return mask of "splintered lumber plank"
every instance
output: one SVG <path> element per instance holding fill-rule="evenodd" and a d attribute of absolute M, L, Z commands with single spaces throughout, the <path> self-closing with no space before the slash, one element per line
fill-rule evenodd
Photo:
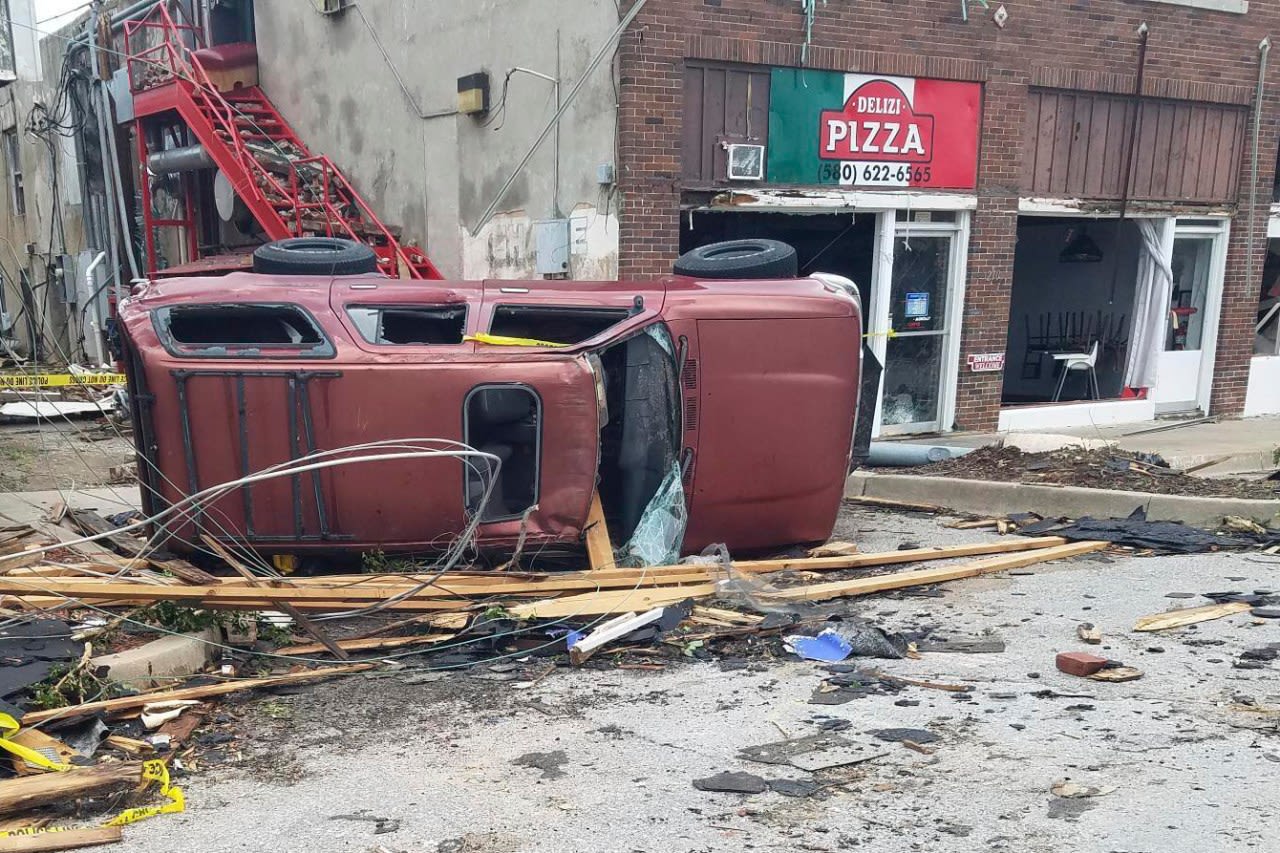
<path fill-rule="evenodd" d="M 352 639 L 334 641 L 345 651 L 361 651 L 394 648 L 416 645 L 431 644 L 453 639 L 455 634 L 428 634 L 403 637 Z M 277 655 L 302 656 L 324 653 L 327 649 L 324 644 L 315 643 L 289 646 L 275 650 Z"/>
<path fill-rule="evenodd" d="M 148 559 L 146 563 L 158 571 L 167 572 L 180 580 L 190 584 L 205 585 L 217 584 L 221 582 L 220 578 L 205 571 L 185 560 L 177 559 L 164 560 L 156 559 Z"/>
<path fill-rule="evenodd" d="M 850 496 L 844 498 L 845 502 L 877 507 L 935 514 L 943 512 L 943 507 L 936 505 L 919 503 L 863 496 Z"/>
<path fill-rule="evenodd" d="M 734 561 L 732 566 L 739 571 L 753 573 L 765 573 L 788 570 L 823 571 L 876 567 L 901 563 L 1039 550 L 1069 544 L 1063 537 L 1030 537 L 1025 539 L 1003 540 L 973 544 L 909 549 L 899 551 L 854 555 L 843 557 Z"/>
<path fill-rule="evenodd" d="M 0 781 L 0 814 L 9 814 L 52 804 L 69 802 L 77 798 L 140 782 L 142 764 L 138 762 L 122 762 L 77 769 L 65 772 L 41 774 Z"/>
<path fill-rule="evenodd" d="M 0 557 L 0 572 L 6 572 L 10 570 L 26 567 L 38 562 L 44 559 L 44 554 L 39 552 L 19 552 L 5 556 Z"/>
<path fill-rule="evenodd" d="M 679 602 L 689 598 L 695 599 L 714 595 L 717 590 L 714 582 L 680 587 L 642 588 L 575 595 L 517 605 L 507 609 L 515 618 L 553 618 L 609 614 L 646 610 Z"/>
<path fill-rule="evenodd" d="M 384 624 L 355 635 L 349 639 L 357 640 L 366 639 L 416 625 L 427 625 L 433 627 L 457 631 L 464 629 L 470 620 L 470 614 L 464 612 L 452 613 L 429 614 L 411 617 Z"/>
<path fill-rule="evenodd" d="M 1133 630 L 1139 632 L 1147 632 L 1179 627 L 1217 619 L 1238 613 L 1249 611 L 1253 606 L 1243 602 L 1224 603 L 1164 612 L 1140 617 L 1135 624 Z"/>
<path fill-rule="evenodd" d="M 695 606 L 690 613 L 692 617 L 700 618 L 724 623 L 742 625 L 754 625 L 764 621 L 765 617 L 757 614 L 743 613 L 732 610 L 702 606 Z"/>
<path fill-rule="evenodd" d="M 1110 543 L 1093 541 L 1084 541 L 1020 554 L 1008 555 L 962 564 L 958 566 L 909 571 L 852 580 L 802 586 L 761 594 L 763 600 L 823 600 L 839 597 L 855 596 L 896 589 L 933 584 L 991 573 L 1084 554 L 1104 549 Z"/>
<path fill-rule="evenodd" d="M 90 828 L 45 831 L 30 835 L 14 835 L 0 838 L 0 853 L 45 853 L 118 843 L 123 842 L 123 829 L 118 826 L 103 826 Z"/>
<path fill-rule="evenodd" d="M 288 614 L 301 629 L 315 639 L 340 660 L 350 660 L 349 656 L 326 631 L 314 623 L 299 610 L 289 602 L 283 600 L 279 605 L 281 610 Z M 257 587 L 266 585 L 224 547 L 212 537 L 201 536 L 207 546 L 253 586 Z"/>
<path fill-rule="evenodd" d="M 145 543 L 141 538 L 129 533 L 121 531 L 95 511 L 86 509 L 70 509 L 68 513 L 73 526 L 86 536 L 103 536 L 103 541 L 109 543 L 116 552 L 128 557 L 137 557 L 147 549 Z"/>
<path fill-rule="evenodd" d="M 592 569 L 610 568 L 616 565 L 613 546 L 608 533 L 599 492 L 593 493 L 584 531 L 589 564 Z"/>
<path fill-rule="evenodd" d="M 22 721 L 23 726 L 31 726 L 52 718 L 72 719 L 91 714 L 102 714 L 106 715 L 136 710 L 151 703 L 175 700 L 203 699 L 252 689 L 315 681 L 375 668 L 375 663 L 345 665 L 259 678 L 238 680 L 197 687 L 155 692 L 24 714 Z M 0 783 L 0 795 L 4 784 Z M 0 805 L 4 802 L 0 796 Z"/>

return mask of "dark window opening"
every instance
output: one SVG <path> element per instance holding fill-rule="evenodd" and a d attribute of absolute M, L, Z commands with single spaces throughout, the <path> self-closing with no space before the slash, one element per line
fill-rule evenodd
<path fill-rule="evenodd" d="M 313 356 L 328 356 L 333 354 L 333 348 L 311 316 L 298 306 L 263 304 L 218 305 L 178 306 L 156 310 L 154 320 L 158 334 L 168 349 L 176 354 L 189 354 L 191 349 L 200 349 L 205 356 L 223 355 L 226 348 L 234 348 L 244 355 L 256 354 L 263 348 L 302 350 L 301 354 Z"/>
<path fill-rule="evenodd" d="M 496 335 L 539 340 L 546 342 L 564 344 L 576 344 L 594 337 L 627 317 L 630 313 L 625 309 L 528 306 L 498 306 L 495 310 L 489 332 Z"/>
<path fill-rule="evenodd" d="M 646 331 L 601 351 L 599 356 L 604 378 L 607 418 L 601 429 L 601 456 L 598 488 L 608 528 L 615 542 L 620 544 L 630 539 L 645 509 L 676 461 L 679 451 L 679 409 L 678 372 L 669 335 L 662 326 L 652 326 Z"/>
<path fill-rule="evenodd" d="M 465 305 L 451 306 L 349 306 L 346 311 L 362 337 L 371 344 L 390 345 L 454 345 L 462 343 L 465 329 L 466 315 Z"/>
<path fill-rule="evenodd" d="M 529 387 L 507 386 L 479 386 L 468 395 L 465 405 L 465 442 L 474 448 L 497 457 L 500 462 L 489 498 L 480 514 L 483 522 L 519 517 L 537 501 L 540 463 L 541 404 L 536 394 Z M 468 465 L 466 471 L 466 501 L 468 512 L 480 511 L 486 485 L 493 477 L 494 462 L 473 456 L 474 465 Z"/>

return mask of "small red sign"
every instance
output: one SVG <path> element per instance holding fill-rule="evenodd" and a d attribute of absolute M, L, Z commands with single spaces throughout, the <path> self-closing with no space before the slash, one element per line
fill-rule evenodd
<path fill-rule="evenodd" d="M 973 354 L 967 355 L 967 364 L 972 372 L 997 372 L 1003 370 L 1005 361 L 1005 352 L 997 353 Z"/>

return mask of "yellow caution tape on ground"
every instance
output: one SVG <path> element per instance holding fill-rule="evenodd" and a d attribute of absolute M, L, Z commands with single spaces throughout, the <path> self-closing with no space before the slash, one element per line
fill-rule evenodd
<path fill-rule="evenodd" d="M 106 826 L 122 826 L 138 822 L 160 814 L 185 812 L 185 802 L 182 790 L 176 786 L 171 786 L 167 765 L 163 760 L 151 760 L 144 763 L 141 777 L 144 782 L 154 781 L 160 783 L 160 793 L 170 801 L 162 805 L 127 809 L 102 825 Z"/>
<path fill-rule="evenodd" d="M 536 339 L 495 335 L 484 333 L 464 336 L 464 341 L 481 343 L 502 346 L 514 346 L 556 348 L 568 346 L 568 344 L 544 341 Z"/>
<path fill-rule="evenodd" d="M 127 378 L 124 374 L 110 373 L 86 373 L 82 374 L 0 374 L 0 387 L 62 387 L 85 386 L 102 386 L 126 383 Z"/>
<path fill-rule="evenodd" d="M 52 771 L 63 772 L 71 770 L 72 766 L 51 760 L 43 754 L 26 746 L 12 742 L 10 739 L 20 731 L 20 725 L 17 720 L 7 713 L 0 712 L 0 748 L 11 753 L 26 763 Z"/>

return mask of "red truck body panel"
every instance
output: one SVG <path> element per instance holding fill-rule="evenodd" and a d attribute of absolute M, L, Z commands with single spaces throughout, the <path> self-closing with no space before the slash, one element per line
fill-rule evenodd
<path fill-rule="evenodd" d="M 140 285 L 120 309 L 147 509 L 152 513 L 194 492 L 309 453 L 377 440 L 435 438 L 465 441 L 476 388 L 518 389 L 502 400 L 537 398 L 526 420 L 538 428 L 534 508 L 524 517 L 487 520 L 477 529 L 480 547 L 509 551 L 523 534 L 525 549 L 578 545 L 598 478 L 604 495 L 618 438 L 602 417 L 596 388 L 644 369 L 645 359 L 617 359 L 647 327 L 653 339 L 669 341 L 670 377 L 670 411 L 690 516 L 684 543 L 686 552 L 720 541 L 737 550 L 756 550 L 828 537 L 844 488 L 858 399 L 861 322 L 857 300 L 830 284 L 810 278 L 769 281 L 704 281 L 679 277 L 653 282 L 404 282 L 378 276 L 312 277 L 237 273 L 217 278 L 176 278 Z M 247 540 L 265 552 L 431 551 L 447 547 L 469 520 L 463 466 L 453 458 L 356 464 L 237 488 L 169 530 L 179 550 L 199 534 Z M 605 309 L 607 328 L 569 347 L 495 346 L 482 343 L 371 343 L 349 309 L 458 308 L 465 335 L 488 332 L 503 306 Z M 174 330 L 185 310 L 263 305 L 300 307 L 313 321 L 320 343 L 220 346 L 183 344 Z"/>

